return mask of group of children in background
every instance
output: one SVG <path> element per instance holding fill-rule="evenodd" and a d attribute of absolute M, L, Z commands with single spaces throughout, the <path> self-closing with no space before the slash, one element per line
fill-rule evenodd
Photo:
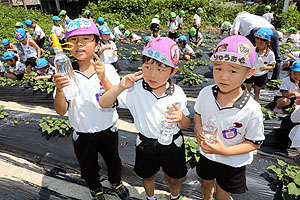
<path fill-rule="evenodd" d="M 168 37 L 160 37 L 159 16 L 155 15 L 150 26 L 151 34 L 144 38 L 145 46 L 142 52 L 142 71 L 124 76 L 120 81 L 118 73 L 120 69 L 117 54 L 117 48 L 113 40 L 123 41 L 127 39 L 137 42 L 142 41 L 141 37 L 126 29 L 125 26 L 116 21 L 112 33 L 102 17 L 97 18 L 98 27 L 93 21 L 91 11 L 84 11 L 85 18 L 70 20 L 65 10 L 60 12 L 65 28 L 60 25 L 62 19 L 56 15 L 52 18 L 54 25 L 50 33 L 55 33 L 61 43 L 70 42 L 75 46 L 69 51 L 75 59 L 74 72 L 79 88 L 79 94 L 74 99 L 66 100 L 63 89 L 70 84 L 70 80 L 62 74 L 55 73 L 55 69 L 45 59 L 41 58 L 45 35 L 41 28 L 30 20 L 25 21 L 26 27 L 32 29 L 33 37 L 24 29 L 22 23 L 16 23 L 15 39 L 19 41 L 26 59 L 25 66 L 21 63 L 17 48 L 5 38 L 2 43 L 6 51 L 2 57 L 10 67 L 0 75 L 16 80 L 21 80 L 25 73 L 34 70 L 37 74 L 36 79 L 47 79 L 53 81 L 56 88 L 54 95 L 54 106 L 57 113 L 63 115 L 68 111 L 70 124 L 74 128 L 73 139 L 74 150 L 81 169 L 81 176 L 86 182 L 94 200 L 105 200 L 99 174 L 98 153 L 101 154 L 107 166 L 108 178 L 113 190 L 122 199 L 129 199 L 129 191 L 121 182 L 122 166 L 118 151 L 118 132 L 116 126 L 118 115 L 115 107 L 128 108 L 133 116 L 135 126 L 139 132 L 136 142 L 136 153 L 134 171 L 141 178 L 148 200 L 155 200 L 155 174 L 162 168 L 170 190 L 170 199 L 183 199 L 180 194 L 181 180 L 187 173 L 183 135 L 181 131 L 189 127 L 190 121 L 186 97 L 181 87 L 172 82 L 171 77 L 177 73 L 179 59 L 190 60 L 197 56 L 187 41 L 197 46 L 203 45 L 203 38 L 199 30 L 201 23 L 201 16 L 204 12 L 202 8 L 198 8 L 194 17 L 193 26 L 188 30 L 189 40 L 185 35 L 178 36 L 178 30 L 183 28 L 184 11 L 180 11 L 178 17 L 175 12 L 170 13 L 169 30 Z M 220 35 L 227 31 L 229 36 L 219 43 L 210 59 L 213 63 L 213 74 L 216 85 L 208 86 L 201 90 L 194 106 L 194 130 L 201 154 L 197 167 L 197 173 L 202 179 L 202 193 L 205 200 L 211 200 L 216 189 L 215 198 L 220 199 L 231 199 L 231 193 L 243 193 L 247 190 L 246 183 L 245 166 L 252 162 L 254 150 L 258 149 L 264 140 L 263 116 L 258 102 L 261 88 L 266 84 L 268 71 L 273 69 L 276 63 L 270 44 L 270 40 L 273 33 L 269 28 L 261 28 L 255 34 L 256 47 L 244 36 L 230 36 L 231 24 L 226 21 L 221 26 Z M 300 61 L 296 61 L 292 64 L 290 76 L 282 80 L 281 88 L 276 98 L 276 112 L 292 104 L 299 97 Z M 213 118 L 217 123 L 214 131 L 206 129 Z M 292 41 L 298 39 L 295 30 L 290 29 Z M 272 20 L 269 9 L 266 5 L 265 18 Z M 249 94 L 254 83 L 254 100 Z M 212 134 L 216 137 L 210 141 L 206 136 Z"/>

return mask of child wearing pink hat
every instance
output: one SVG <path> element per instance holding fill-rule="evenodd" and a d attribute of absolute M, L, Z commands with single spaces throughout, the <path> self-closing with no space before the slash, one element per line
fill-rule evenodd
<path fill-rule="evenodd" d="M 215 85 L 208 86 L 201 90 L 195 104 L 194 129 L 199 146 L 201 155 L 196 169 L 197 173 L 202 179 L 202 193 L 205 200 L 209 200 L 213 199 L 215 181 L 216 183 L 216 199 L 231 199 L 231 193 L 242 193 L 246 192 L 246 185 L 245 166 L 251 163 L 253 159 L 253 151 L 259 148 L 265 138 L 264 134 L 263 117 L 260 105 L 252 98 L 243 84 L 244 80 L 252 76 L 255 70 L 254 65 L 256 54 L 255 50 L 251 42 L 245 36 L 230 36 L 221 41 L 217 46 L 211 58 L 213 62 L 213 73 Z"/>
<path fill-rule="evenodd" d="M 100 107 L 111 107 L 113 102 L 117 99 L 120 107 L 129 109 L 134 119 L 135 126 L 139 132 L 136 143 L 136 157 L 134 169 L 138 176 L 143 179 L 143 183 L 148 200 L 155 200 L 154 188 L 155 186 L 155 174 L 162 168 L 170 190 L 170 199 L 182 199 L 179 193 L 181 184 L 181 178 L 185 176 L 187 172 L 185 160 L 185 151 L 183 135 L 181 129 L 187 129 L 190 123 L 189 112 L 186 106 L 187 100 L 182 88 L 172 82 L 170 78 L 177 72 L 178 68 L 176 66 L 179 60 L 180 52 L 178 45 L 171 39 L 166 37 L 151 39 L 143 51 L 143 59 L 142 71 L 124 76 L 119 84 L 108 91 L 100 98 Z"/>
<path fill-rule="evenodd" d="M 120 78 L 112 65 L 108 64 L 103 64 L 96 53 L 99 48 L 99 31 L 94 22 L 85 18 L 78 18 L 70 22 L 66 28 L 66 38 L 68 42 L 73 44 L 74 48 L 69 51 L 77 60 L 73 65 L 75 77 L 79 88 L 79 95 L 67 102 L 62 89 L 70 84 L 69 78 L 63 74 L 55 74 L 53 81 L 56 87 L 54 103 L 55 110 L 58 114 L 63 115 L 68 111 L 69 115 L 68 118 L 71 125 L 74 129 L 73 136 L 73 142 L 74 150 L 80 166 L 81 172 L 81 176 L 86 182 L 90 190 L 93 199 L 104 200 L 103 189 L 98 172 L 100 169 L 98 162 L 98 153 L 101 154 L 107 166 L 108 180 L 111 184 L 112 188 L 121 199 L 125 200 L 129 199 L 129 194 L 128 189 L 121 183 L 121 174 L 122 166 L 118 151 L 118 132 L 116 126 L 118 115 L 115 108 L 107 109 L 102 109 L 99 105 L 99 100 L 103 94 L 109 90 L 114 85 L 120 83 Z"/>

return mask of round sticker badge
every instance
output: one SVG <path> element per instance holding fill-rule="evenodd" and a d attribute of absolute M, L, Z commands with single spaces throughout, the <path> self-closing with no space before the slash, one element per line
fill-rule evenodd
<path fill-rule="evenodd" d="M 175 45 L 172 45 L 170 50 L 171 58 L 173 62 L 178 62 L 179 60 L 179 46 L 177 44 L 173 44 Z"/>

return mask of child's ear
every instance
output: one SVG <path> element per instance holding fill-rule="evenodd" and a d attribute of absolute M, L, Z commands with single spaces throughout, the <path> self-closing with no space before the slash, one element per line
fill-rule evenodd
<path fill-rule="evenodd" d="M 175 75 L 179 68 L 177 67 L 175 67 L 172 72 L 170 76 L 171 76 Z"/>
<path fill-rule="evenodd" d="M 246 77 L 247 79 L 251 77 L 254 73 L 256 69 L 257 68 L 253 67 L 250 69 L 249 70 L 247 73 Z"/>

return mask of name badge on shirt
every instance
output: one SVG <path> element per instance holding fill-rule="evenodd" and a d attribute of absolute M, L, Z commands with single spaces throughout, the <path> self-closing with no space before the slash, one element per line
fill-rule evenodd
<path fill-rule="evenodd" d="M 105 90 L 103 86 L 101 84 L 97 93 L 96 92 L 95 96 L 98 103 L 100 101 L 100 97 L 105 93 Z"/>
<path fill-rule="evenodd" d="M 240 124 L 242 123 L 234 122 L 231 126 L 227 127 L 228 129 L 222 131 L 222 134 L 225 139 L 232 139 L 236 137 L 238 133 L 237 128 L 240 128 L 244 125 Z"/>

